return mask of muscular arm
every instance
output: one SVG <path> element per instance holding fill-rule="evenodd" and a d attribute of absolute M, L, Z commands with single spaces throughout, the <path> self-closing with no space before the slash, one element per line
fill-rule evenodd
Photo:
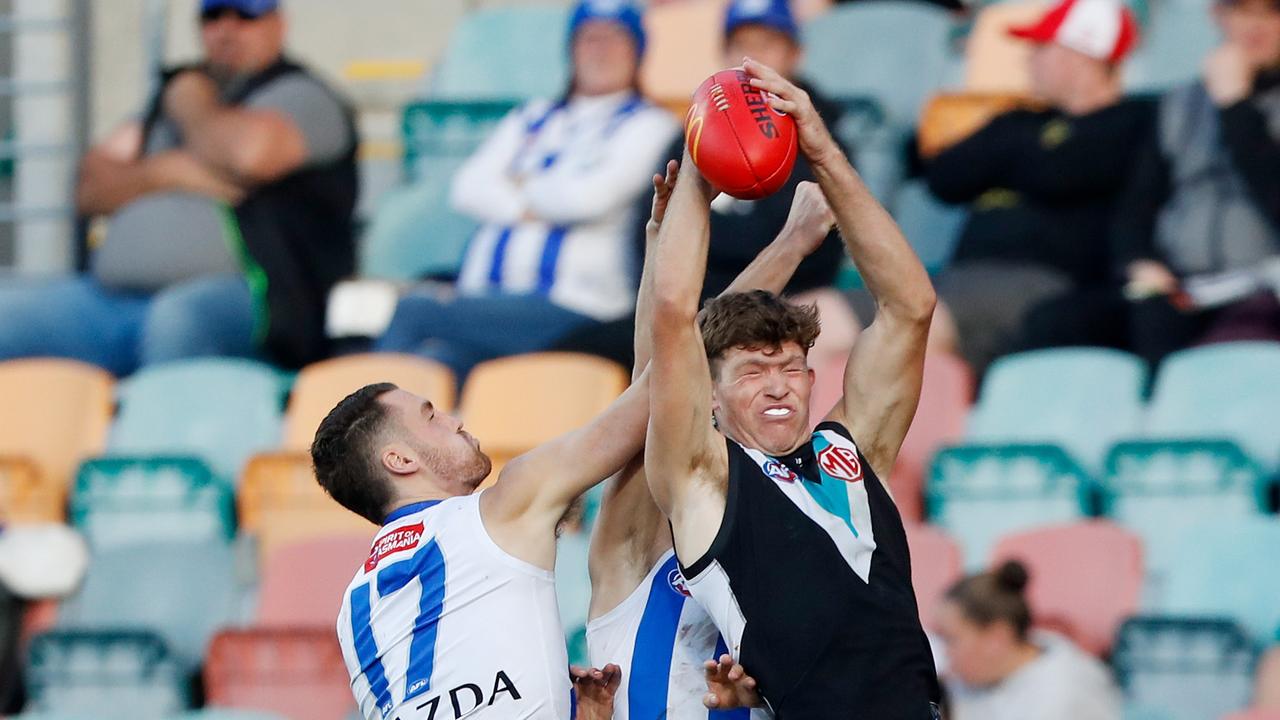
<path fill-rule="evenodd" d="M 682 555 L 697 556 L 708 548 L 717 529 L 691 520 L 717 505 L 723 513 L 724 491 L 711 481 L 727 463 L 726 452 L 712 426 L 710 405 L 711 385 L 708 364 L 696 320 L 708 249 L 710 201 L 714 193 L 690 160 L 686 151 L 667 217 L 660 230 L 654 263 L 650 419 L 645 450 L 645 465 L 648 484 L 656 502 L 673 523 Z"/>
<path fill-rule="evenodd" d="M 823 124 L 806 95 L 769 68 L 749 61 L 745 67 L 754 78 L 752 83 L 774 94 L 773 106 L 796 117 L 802 148 L 813 164 L 818 181 L 831 206 L 847 248 L 878 305 L 874 320 L 855 345 L 846 368 L 843 397 L 828 418 L 846 425 L 874 470 L 883 477 L 891 468 L 916 410 L 920 392 L 926 341 L 936 297 L 926 271 L 886 210 L 871 195 Z"/>

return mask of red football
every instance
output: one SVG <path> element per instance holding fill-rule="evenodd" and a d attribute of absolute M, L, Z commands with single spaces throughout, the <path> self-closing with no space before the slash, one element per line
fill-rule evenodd
<path fill-rule="evenodd" d="M 797 154 L 797 133 L 794 121 L 791 117 L 772 108 L 761 91 L 750 85 L 749 77 L 740 67 L 717 72 L 701 84 L 694 94 L 693 103 L 685 120 L 685 140 L 692 159 L 702 174 L 715 188 L 740 199 L 758 199 L 777 191 L 789 179 Z"/>

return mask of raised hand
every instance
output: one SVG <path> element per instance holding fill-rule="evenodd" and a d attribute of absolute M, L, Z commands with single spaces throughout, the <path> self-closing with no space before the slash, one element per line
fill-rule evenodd
<path fill-rule="evenodd" d="M 674 189 L 679 174 L 680 162 L 671 159 L 667 164 L 665 171 L 665 177 L 661 174 L 655 174 L 652 179 L 654 194 L 652 202 L 650 219 L 646 225 L 646 238 L 650 241 L 655 239 L 663 221 L 671 194 Z"/>
<path fill-rule="evenodd" d="M 815 165 L 819 165 L 835 157 L 843 157 L 843 152 L 834 140 L 813 104 L 808 94 L 770 67 L 746 57 L 743 62 L 743 68 L 751 78 L 750 84 L 771 95 L 766 98 L 773 108 L 789 115 L 796 121 L 799 147 L 802 153 Z"/>
<path fill-rule="evenodd" d="M 790 242 L 794 242 L 805 258 L 813 253 L 822 245 L 835 223 L 834 213 L 818 184 L 810 181 L 802 181 L 797 186 L 787 220 L 779 236 L 786 236 Z"/>
<path fill-rule="evenodd" d="M 620 684 L 622 672 L 617 664 L 607 664 L 603 669 L 570 667 L 570 677 L 578 697 L 578 711 L 576 717 L 580 720 L 612 720 L 614 696 Z"/>
<path fill-rule="evenodd" d="M 704 663 L 708 692 L 704 697 L 704 706 L 710 709 L 718 709 L 722 710 L 761 706 L 762 702 L 756 690 L 756 681 L 746 673 L 745 669 L 728 654 L 724 654 L 717 660 L 709 660 Z"/>

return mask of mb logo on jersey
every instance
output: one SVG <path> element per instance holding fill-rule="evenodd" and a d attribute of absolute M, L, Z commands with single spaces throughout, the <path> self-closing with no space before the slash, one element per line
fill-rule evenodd
<path fill-rule="evenodd" d="M 672 590 L 685 597 L 691 597 L 691 594 L 687 587 L 685 580 L 679 569 L 674 569 L 670 571 L 667 579 Z"/>
<path fill-rule="evenodd" d="M 424 524 L 420 522 L 415 524 L 402 527 L 392 531 L 375 540 L 369 557 L 364 566 L 365 572 L 372 572 L 384 558 L 394 553 L 415 548 L 421 540 L 424 530 Z"/>
<path fill-rule="evenodd" d="M 821 451 L 818 455 L 818 462 L 823 471 L 835 478 L 849 482 L 857 482 L 863 480 L 863 471 L 856 452 L 843 447 L 831 445 Z"/>
<path fill-rule="evenodd" d="M 778 481 L 790 483 L 798 480 L 797 474 L 784 464 L 776 459 L 769 459 L 764 463 L 763 468 L 764 472 L 770 477 Z"/>

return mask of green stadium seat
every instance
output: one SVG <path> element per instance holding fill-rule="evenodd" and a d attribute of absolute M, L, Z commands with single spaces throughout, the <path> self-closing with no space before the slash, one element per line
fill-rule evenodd
<path fill-rule="evenodd" d="M 1117 444 L 1108 455 L 1103 483 L 1104 514 L 1142 536 L 1146 549 L 1147 580 L 1146 595 L 1148 601 L 1158 597 L 1171 569 L 1179 560 L 1175 550 L 1192 526 L 1212 519 L 1225 524 L 1258 516 L 1265 510 L 1268 484 L 1262 471 L 1238 446 L 1226 441 L 1193 441 L 1130 441 Z"/>
<path fill-rule="evenodd" d="M 72 631 L 50 631 L 32 639 L 28 652 L 27 675 L 28 700 L 26 711 L 39 718 L 71 720 L 76 716 L 97 720 L 157 720 L 184 710 L 189 704 L 185 670 L 171 655 L 162 639 L 150 632 L 128 630 Z"/>
<path fill-rule="evenodd" d="M 1126 711 L 1126 718 L 1160 718 L 1164 720 L 1212 720 L 1247 706 L 1252 688 L 1252 671 L 1256 655 L 1252 642 L 1245 632 L 1233 622 L 1223 618 L 1142 616 L 1125 621 L 1118 633 L 1112 663 L 1132 714 Z"/>
<path fill-rule="evenodd" d="M 967 568 L 975 571 L 984 567 L 998 539 L 1011 533 L 1049 524 L 1071 522 L 1087 515 L 1092 493 L 1092 482 L 1089 476 L 1064 450 L 1057 446 L 1028 444 L 1024 445 L 966 445 L 942 449 L 934 459 L 926 494 L 930 519 L 949 533 L 962 547 Z"/>
<path fill-rule="evenodd" d="M 1054 443 L 1068 450 L 1076 460 L 1092 470 L 1101 469 L 1108 448 L 1117 440 L 1135 435 L 1141 425 L 1142 395 L 1147 375 L 1144 363 L 1137 357 L 1120 351 L 1100 348 L 1060 348 L 1021 353 L 1000 358 L 990 367 L 977 403 L 970 414 L 967 435 L 968 441 L 986 443 Z"/>
<path fill-rule="evenodd" d="M 63 604 L 58 620 L 59 628 L 94 629 L 129 627 L 151 630 L 162 637 L 176 659 L 188 670 L 197 667 L 204 655 L 208 638 L 220 627 L 238 619 L 239 591 L 233 549 L 223 542 L 172 542 L 149 545 L 130 545 L 95 553 L 85 584 L 78 593 Z"/>
<path fill-rule="evenodd" d="M 480 9 L 467 15 L 453 32 L 443 57 L 435 69 L 429 93 L 432 97 L 456 99 L 527 98 L 559 96 L 568 84 L 567 32 L 569 16 L 567 7 L 530 5 Z"/>
<path fill-rule="evenodd" d="M 1151 438 L 1207 438 L 1233 440 L 1265 467 L 1271 468 L 1280 462 L 1280 423 L 1276 423 L 1276 410 L 1280 402 L 1280 342 L 1233 342 L 1192 348 L 1170 355 L 1159 368 L 1147 416 L 1144 436 Z"/>
<path fill-rule="evenodd" d="M 256 452 L 276 447 L 279 441 L 284 389 L 280 374 L 269 366 L 248 360 L 213 358 L 204 358 L 168 363 L 143 369 L 119 385 L 120 410 L 109 444 L 109 453 L 115 455 L 193 455 L 202 459 L 222 478 L 234 481 L 246 459 Z"/>
<path fill-rule="evenodd" d="M 946 205 L 934 198 L 923 181 L 906 182 L 896 193 L 893 208 L 893 214 L 904 234 L 928 270 L 932 273 L 940 271 L 949 263 L 967 213 L 964 208 Z"/>
<path fill-rule="evenodd" d="M 1201 62 L 1220 41 L 1220 35 L 1211 18 L 1212 0 L 1162 0 L 1153 4 L 1138 47 L 1125 66 L 1125 86 L 1132 91 L 1160 91 L 1195 80 L 1201 76 Z"/>
<path fill-rule="evenodd" d="M 1175 562 L 1170 564 L 1166 582 L 1151 607 L 1161 613 L 1214 615 L 1234 618 L 1257 640 L 1273 638 L 1280 625 L 1280 572 L 1276 571 L 1276 554 L 1280 547 L 1280 520 L 1273 515 L 1254 518 L 1207 522 L 1188 528 L 1174 552 Z"/>
<path fill-rule="evenodd" d="M 841 96 L 859 95 L 875 97 L 887 110 L 891 125 L 903 127 L 913 126 L 928 96 L 941 87 L 947 69 L 950 37 L 954 23 L 948 12 L 937 6 L 897 0 L 876 1 L 839 5 L 803 26 L 805 49 L 804 74 L 826 93 Z"/>
<path fill-rule="evenodd" d="M 136 543 L 195 542 L 230 542 L 235 533 L 234 498 L 231 485 L 215 476 L 201 460 L 188 457 L 113 458 L 87 460 L 79 470 L 70 502 L 70 521 L 97 550 Z"/>
<path fill-rule="evenodd" d="M 488 136 L 502 119 L 520 103 L 513 99 L 477 100 L 446 100 L 428 99 L 407 104 L 402 112 L 402 142 L 404 149 L 404 167 L 406 180 L 411 183 L 421 179 L 423 170 L 441 158 L 454 160 L 468 157 Z"/>
<path fill-rule="evenodd" d="M 411 185 L 390 191 L 383 197 L 368 226 L 360 250 L 359 266 L 362 276 L 399 281 L 409 281 L 430 276 L 456 277 L 462 266 L 467 245 L 478 225 L 475 221 L 454 211 L 449 205 L 450 181 L 463 160 L 437 157 L 421 164 L 419 179 Z"/>

